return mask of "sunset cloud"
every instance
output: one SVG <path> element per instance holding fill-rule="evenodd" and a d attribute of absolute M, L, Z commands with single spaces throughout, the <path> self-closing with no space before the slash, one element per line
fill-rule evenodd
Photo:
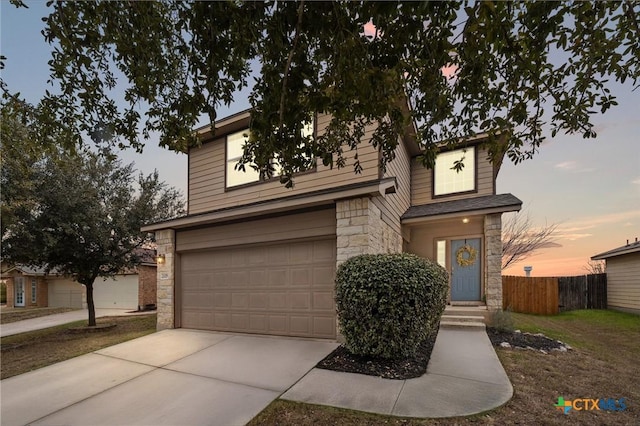
<path fill-rule="evenodd" d="M 591 168 L 583 167 L 576 161 L 566 161 L 554 165 L 554 168 L 564 171 L 575 173 L 579 173 L 592 172 L 596 170 L 595 168 Z"/>
<path fill-rule="evenodd" d="M 589 233 L 572 233 L 568 234 L 560 234 L 559 237 L 571 241 L 575 241 L 580 239 L 587 238 L 593 236 L 593 234 Z"/>
<path fill-rule="evenodd" d="M 633 226 L 634 219 L 640 219 L 640 211 L 624 211 L 619 212 L 581 218 L 563 226 L 557 228 L 556 237 L 560 240 L 564 240 L 573 241 L 590 237 L 597 233 L 596 228 L 603 226 L 615 224 L 621 227 Z"/>
<path fill-rule="evenodd" d="M 572 170 L 576 169 L 577 165 L 577 161 L 564 161 L 566 162 L 559 163 L 554 166 L 555 168 L 563 170 Z"/>
<path fill-rule="evenodd" d="M 578 230 L 590 229 L 596 226 L 606 224 L 617 224 L 615 223 L 623 224 L 628 222 L 632 219 L 640 218 L 640 210 L 631 210 L 629 211 L 625 211 L 582 218 L 572 223 L 571 225 Z"/>

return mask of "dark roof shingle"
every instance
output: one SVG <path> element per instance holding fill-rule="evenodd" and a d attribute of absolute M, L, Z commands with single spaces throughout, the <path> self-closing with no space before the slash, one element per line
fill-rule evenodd
<path fill-rule="evenodd" d="M 512 211 L 519 210 L 522 204 L 521 200 L 511 194 L 500 194 L 496 195 L 490 195 L 458 200 L 440 202 L 410 207 L 402 216 L 402 220 L 409 219 L 442 215 L 454 213 L 469 212 L 480 210 L 493 209 L 504 209 L 504 211 Z"/>
<path fill-rule="evenodd" d="M 590 258 L 593 260 L 601 260 L 613 257 L 631 253 L 640 252 L 640 241 L 636 241 L 614 249 L 601 253 Z"/>

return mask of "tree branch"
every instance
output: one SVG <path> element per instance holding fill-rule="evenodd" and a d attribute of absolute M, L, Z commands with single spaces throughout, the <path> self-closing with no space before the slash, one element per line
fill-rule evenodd
<path fill-rule="evenodd" d="M 303 10 L 304 4 L 304 0 L 301 0 L 298 10 L 298 20 L 296 26 L 293 43 L 292 47 L 288 55 L 287 61 L 284 72 L 282 85 L 282 89 L 280 103 L 279 127 L 281 130 L 284 119 L 284 112 L 285 96 L 288 77 L 289 72 L 295 51 L 298 41 L 302 23 Z"/>
<path fill-rule="evenodd" d="M 533 229 L 529 215 L 524 216 L 517 214 L 509 220 L 505 222 L 503 229 L 502 254 L 502 269 L 506 269 L 507 267 L 520 261 L 530 256 L 533 252 L 542 248 L 552 243 L 556 238 L 556 234 L 557 224 L 548 225 L 538 229 Z"/>

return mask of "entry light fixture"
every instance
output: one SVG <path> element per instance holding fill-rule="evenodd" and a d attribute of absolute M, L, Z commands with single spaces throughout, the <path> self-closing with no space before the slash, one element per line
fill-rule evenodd
<path fill-rule="evenodd" d="M 157 264 L 161 265 L 165 264 L 165 254 L 159 254 L 156 256 L 156 260 Z"/>
<path fill-rule="evenodd" d="M 463 217 L 462 222 L 466 224 L 469 223 L 469 219 L 468 218 L 464 218 Z"/>

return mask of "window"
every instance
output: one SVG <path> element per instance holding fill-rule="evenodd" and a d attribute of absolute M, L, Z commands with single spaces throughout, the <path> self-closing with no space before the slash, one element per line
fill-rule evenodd
<path fill-rule="evenodd" d="M 31 303 L 36 303 L 37 299 L 37 280 L 34 278 L 32 278 L 31 281 Z"/>
<path fill-rule="evenodd" d="M 446 268 L 446 240 L 438 240 L 436 244 L 437 252 L 436 256 L 437 258 L 437 263 L 441 266 L 445 268 Z"/>
<path fill-rule="evenodd" d="M 226 142 L 226 187 L 229 188 L 259 181 L 260 179 L 259 172 L 254 169 L 249 165 L 245 165 L 245 170 L 236 170 L 235 167 L 243 155 L 243 147 L 247 138 L 249 130 L 244 128 L 244 130 L 227 135 Z M 303 136 L 312 136 L 314 131 L 314 120 L 304 126 L 303 132 Z M 276 159 L 272 159 L 275 171 L 273 175 L 278 176 L 281 172 L 281 167 Z"/>
<path fill-rule="evenodd" d="M 236 170 L 235 167 L 243 154 L 243 147 L 245 143 L 248 132 L 248 129 L 228 135 L 226 143 L 226 187 L 232 187 L 258 181 L 259 179 L 259 172 L 248 165 L 245 165 L 245 170 Z"/>
<path fill-rule="evenodd" d="M 475 190 L 475 175 L 476 163 L 474 146 L 467 148 L 441 153 L 437 156 L 434 169 L 434 196 L 470 191 Z M 463 159 L 464 166 L 462 170 L 458 171 L 454 170 L 454 163 L 459 160 Z"/>

